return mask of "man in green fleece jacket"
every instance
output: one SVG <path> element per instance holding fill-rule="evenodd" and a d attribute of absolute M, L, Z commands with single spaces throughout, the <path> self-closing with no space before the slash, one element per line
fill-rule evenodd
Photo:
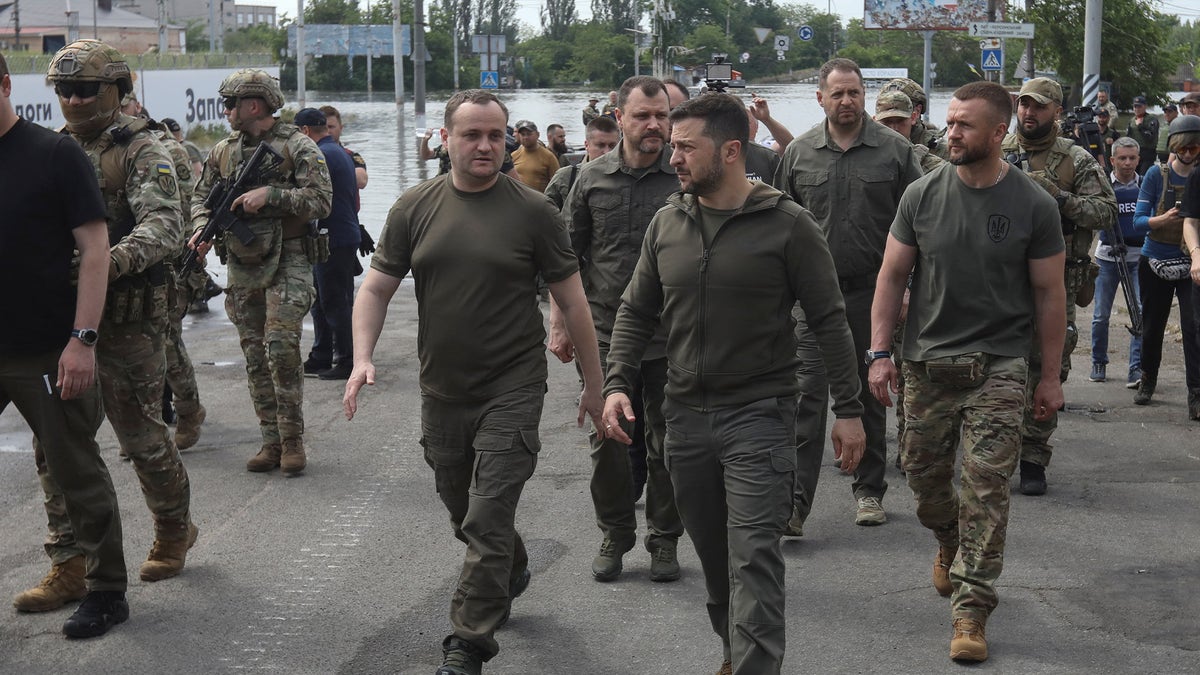
<path fill-rule="evenodd" d="M 628 395 L 635 385 L 643 353 L 660 322 L 667 333 L 667 381 L 663 413 L 666 420 L 665 451 L 680 515 L 697 552 L 705 577 L 708 611 L 713 628 L 723 641 L 724 661 L 721 672 L 760 675 L 781 672 L 784 649 L 784 563 L 779 542 L 790 514 L 795 461 L 796 357 L 792 307 L 799 301 L 825 355 L 837 419 L 830 434 L 843 471 L 852 472 L 862 457 L 865 442 L 854 348 L 832 259 L 822 233 L 810 214 L 770 185 L 746 180 L 743 149 L 748 142 L 748 119 L 742 102 L 726 94 L 708 94 L 680 105 L 671 112 L 673 154 L 671 160 L 684 193 L 672 195 L 650 223 L 631 282 L 625 290 L 612 333 L 604 393 L 606 433 L 628 444 L 625 430 L 635 419 Z"/>

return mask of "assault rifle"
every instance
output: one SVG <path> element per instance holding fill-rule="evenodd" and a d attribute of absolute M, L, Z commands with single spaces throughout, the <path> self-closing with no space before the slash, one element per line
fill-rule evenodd
<path fill-rule="evenodd" d="M 1130 273 L 1125 263 L 1127 248 L 1119 224 L 1119 219 L 1115 219 L 1111 227 L 1106 230 L 1110 243 L 1111 252 L 1116 261 L 1116 268 L 1130 318 L 1128 329 L 1133 336 L 1141 336 L 1143 329 L 1139 300 L 1133 289 Z M 1095 157 L 1102 167 L 1106 166 L 1103 153 L 1104 141 L 1094 120 L 1094 110 L 1090 107 L 1082 106 L 1076 108 L 1074 113 L 1068 116 L 1073 139 L 1086 150 Z"/>
<path fill-rule="evenodd" d="M 243 162 L 236 175 L 232 179 L 222 178 L 215 181 L 203 205 L 210 211 L 209 220 L 196 240 L 197 245 L 210 242 L 220 233 L 231 232 L 246 246 L 254 241 L 255 235 L 241 219 L 241 208 L 233 210 L 233 204 L 238 197 L 261 184 L 267 174 L 283 162 L 283 157 L 266 143 L 261 142 L 249 159 Z M 189 249 L 185 254 L 178 276 L 182 279 L 195 266 L 198 254 L 196 249 Z"/>

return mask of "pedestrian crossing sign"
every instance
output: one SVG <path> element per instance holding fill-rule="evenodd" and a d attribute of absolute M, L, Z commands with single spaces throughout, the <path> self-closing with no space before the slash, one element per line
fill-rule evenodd
<path fill-rule="evenodd" d="M 1000 71 L 1002 68 L 1003 53 L 1002 49 L 984 49 L 982 52 L 982 70 L 989 71 Z"/>
<path fill-rule="evenodd" d="M 480 80 L 480 88 L 485 89 L 494 89 L 498 88 L 499 77 L 497 71 L 481 71 Z"/>

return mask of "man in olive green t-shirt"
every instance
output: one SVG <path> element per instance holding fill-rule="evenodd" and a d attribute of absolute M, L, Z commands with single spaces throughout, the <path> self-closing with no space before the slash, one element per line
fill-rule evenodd
<path fill-rule="evenodd" d="M 528 557 L 513 520 L 524 482 L 532 475 L 540 445 L 538 430 L 547 377 L 542 318 L 534 302 L 536 273 L 542 274 L 565 317 L 565 327 L 575 344 L 584 382 L 578 422 L 590 414 L 602 436 L 599 357 L 591 317 L 567 234 L 549 201 L 499 173 L 508 111 L 493 94 L 476 89 L 456 94 L 446 105 L 442 140 L 451 157 L 451 172 L 408 190 L 391 209 L 368 273 L 357 296 L 354 311 L 354 368 L 344 392 L 346 418 L 354 418 L 360 387 L 375 382 L 374 349 L 381 332 L 388 303 L 409 271 L 415 276 L 418 307 L 422 442 L 439 494 L 448 509 L 456 537 L 469 548 L 451 604 L 452 633 L 443 640 L 444 662 L 437 675 L 475 673 L 500 650 L 493 633 L 507 620 L 512 602 L 529 584 Z"/>
<path fill-rule="evenodd" d="M 1027 358 L 1036 322 L 1038 339 L 1045 353 L 1059 353 L 1065 331 L 1064 243 L 1056 202 L 1028 176 L 1001 159 L 1000 147 L 1013 112 L 1009 93 L 996 83 L 976 82 L 957 89 L 948 109 L 946 139 L 952 166 L 942 166 L 909 187 L 903 195 L 889 235 L 873 301 L 869 383 L 873 396 L 889 407 L 900 378 L 888 352 L 907 282 L 913 276 L 902 356 L 907 425 L 901 443 L 902 460 L 921 523 L 933 532 L 938 544 L 931 579 L 938 594 L 951 597 L 953 629 L 949 657 L 964 661 L 984 661 L 989 655 L 983 628 L 999 600 L 994 585 L 1002 569 L 1009 505 L 1009 481 L 1021 453 L 1021 423 L 1026 407 Z M 1058 360 L 1043 359 L 1040 382 L 1030 401 L 1036 419 L 1047 419 L 1063 402 Z M 960 435 L 964 443 L 960 491 L 955 488 L 953 476 Z"/>

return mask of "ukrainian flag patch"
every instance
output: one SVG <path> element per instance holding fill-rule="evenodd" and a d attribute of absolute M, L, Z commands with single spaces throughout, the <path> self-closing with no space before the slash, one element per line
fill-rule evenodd
<path fill-rule="evenodd" d="M 167 163 L 159 162 L 155 164 L 154 170 L 157 176 L 157 181 L 160 187 L 167 196 L 174 196 L 177 191 L 177 183 L 171 165 Z"/>

